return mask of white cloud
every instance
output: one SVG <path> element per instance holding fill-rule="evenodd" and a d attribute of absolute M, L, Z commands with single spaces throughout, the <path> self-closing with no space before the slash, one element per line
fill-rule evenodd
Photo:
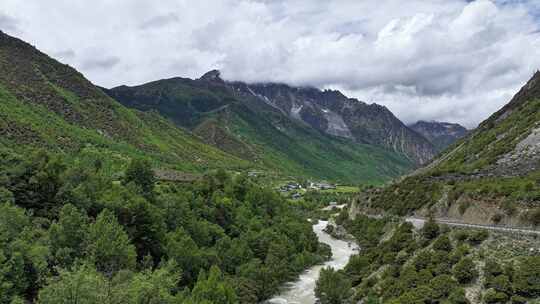
<path fill-rule="evenodd" d="M 288 0 L 258 1 L 238 0 L 162 1 L 158 3 L 142 0 L 95 1 L 53 0 L 49 1 L 29 0 L 3 0 L 0 9 L 0 27 L 36 45 L 41 49 L 78 68 L 93 81 L 100 85 L 137 84 L 161 78 L 179 76 L 196 77 L 213 68 L 221 69 L 225 78 L 255 82 L 273 81 L 299 85 L 339 88 L 362 100 L 384 104 L 406 122 L 422 119 L 434 119 L 456 121 L 472 127 L 508 101 L 511 96 L 540 66 L 540 56 L 535 55 L 540 43 L 538 22 L 540 7 L 536 1 L 477 0 L 473 2 L 462 0 L 379 0 L 375 1 L 339 0 Z M 2 19 L 17 25 L 17 31 L 2 24 Z"/>

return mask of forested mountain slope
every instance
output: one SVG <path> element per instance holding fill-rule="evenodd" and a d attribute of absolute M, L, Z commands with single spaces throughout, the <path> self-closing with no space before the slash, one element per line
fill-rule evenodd
<path fill-rule="evenodd" d="M 298 175 L 305 175 L 356 183 L 361 182 L 378 183 L 406 172 L 418 162 L 427 161 L 432 155 L 432 146 L 427 140 L 405 126 L 386 109 L 379 106 L 369 106 L 357 101 L 348 99 L 343 96 L 335 103 L 345 102 L 353 109 L 363 115 L 363 119 L 349 136 L 327 120 L 324 127 L 297 117 L 274 105 L 270 98 L 253 91 L 251 85 L 221 80 L 219 71 L 212 71 L 197 79 L 176 78 L 160 80 L 134 87 L 121 86 L 105 91 L 124 105 L 144 111 L 157 111 L 180 126 L 191 130 L 205 141 L 227 152 L 270 168 L 275 168 Z M 334 103 L 326 97 L 329 93 L 313 89 L 295 88 L 284 86 L 288 92 L 298 92 L 295 100 L 311 104 L 313 99 L 304 92 L 317 92 L 318 102 Z M 316 105 L 318 113 L 322 113 L 323 105 Z M 412 152 L 402 147 L 412 147 L 418 154 Z M 343 108 L 342 113 L 353 113 Z M 398 141 L 385 142 L 391 138 Z M 367 123 L 370 119 L 377 122 Z"/>

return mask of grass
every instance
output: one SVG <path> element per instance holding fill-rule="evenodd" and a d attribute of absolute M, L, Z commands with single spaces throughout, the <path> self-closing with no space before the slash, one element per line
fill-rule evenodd
<path fill-rule="evenodd" d="M 356 193 L 360 191 L 361 190 L 357 187 L 353 186 L 337 186 L 336 189 L 332 189 L 322 190 L 322 192 L 337 193 Z"/>
<path fill-rule="evenodd" d="M 153 113 L 138 113 L 118 105 L 118 110 L 116 114 L 121 123 L 131 126 L 133 131 L 128 138 L 114 138 L 110 136 L 104 136 L 97 131 L 67 122 L 63 117 L 50 111 L 45 106 L 21 102 L 0 85 L 0 132 L 5 135 L 0 138 L 0 143 L 6 146 L 12 146 L 19 150 L 39 147 L 66 154 L 69 159 L 69 153 L 82 150 L 92 154 L 102 154 L 111 155 L 110 160 L 117 160 L 121 163 L 130 158 L 146 158 L 151 160 L 156 167 L 164 166 L 180 170 L 195 171 L 204 171 L 211 167 L 221 167 L 233 169 L 246 168 L 250 166 L 248 162 L 233 157 L 217 149 L 202 143 L 191 135 L 177 128 L 161 117 Z M 70 102 L 74 103 L 78 102 L 75 96 L 71 93 Z M 63 92 L 62 96 L 68 96 L 68 92 Z"/>
<path fill-rule="evenodd" d="M 456 150 L 452 149 L 446 150 L 453 153 L 449 158 L 438 166 L 434 171 L 440 174 L 450 172 L 469 173 L 478 169 L 482 169 L 495 162 L 500 156 L 513 150 L 517 144 L 527 136 L 531 131 L 536 122 L 540 121 L 540 99 L 534 99 L 519 105 L 502 121 L 496 123 L 496 116 L 492 117 L 483 123 L 473 134 L 472 138 L 467 138 L 462 142 L 456 143 L 454 147 L 461 146 Z"/>

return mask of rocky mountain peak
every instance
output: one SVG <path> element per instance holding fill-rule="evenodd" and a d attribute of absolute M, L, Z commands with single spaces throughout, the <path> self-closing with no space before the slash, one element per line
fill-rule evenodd
<path fill-rule="evenodd" d="M 218 82 L 222 83 L 224 82 L 221 78 L 221 73 L 219 70 L 215 70 L 215 69 L 206 73 L 198 79 L 212 82 Z"/>
<path fill-rule="evenodd" d="M 229 84 L 235 94 L 253 99 L 272 107 L 294 120 L 298 121 L 328 135 L 345 138 L 356 142 L 381 146 L 405 155 L 411 160 L 418 164 L 423 164 L 430 160 L 434 155 L 433 145 L 426 139 L 408 128 L 385 107 L 377 104 L 367 104 L 353 98 L 349 98 L 337 90 L 322 90 L 311 87 L 293 87 L 285 84 L 269 83 L 256 83 L 248 85 L 241 82 L 233 82 Z"/>
<path fill-rule="evenodd" d="M 443 122 L 433 121 L 427 121 L 421 120 L 417 122 L 408 127 L 425 137 L 429 141 L 436 147 L 436 150 L 441 151 L 459 139 L 465 136 L 469 132 L 466 128 L 456 123 Z"/>

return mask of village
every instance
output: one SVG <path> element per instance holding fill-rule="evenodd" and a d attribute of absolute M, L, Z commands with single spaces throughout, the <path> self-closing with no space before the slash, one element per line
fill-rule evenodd
<path fill-rule="evenodd" d="M 337 190 L 337 185 L 324 182 L 317 182 L 309 181 L 304 183 L 300 183 L 295 181 L 290 181 L 285 184 L 278 187 L 278 191 L 284 195 L 286 195 L 295 200 L 300 199 L 306 191 L 311 191 Z"/>

